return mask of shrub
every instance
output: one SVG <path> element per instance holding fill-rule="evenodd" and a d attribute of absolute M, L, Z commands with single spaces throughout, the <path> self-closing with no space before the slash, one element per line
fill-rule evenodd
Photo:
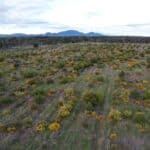
<path fill-rule="evenodd" d="M 124 110 L 123 112 L 123 116 L 126 118 L 130 118 L 132 115 L 132 111 L 130 110 Z"/>
<path fill-rule="evenodd" d="M 49 123 L 48 129 L 51 131 L 56 131 L 60 128 L 60 124 L 58 122 L 54 122 L 50 124 Z"/>
<path fill-rule="evenodd" d="M 35 70 L 29 69 L 25 69 L 27 70 L 24 70 L 20 73 L 22 74 L 24 78 L 31 78 L 37 75 L 37 72 Z"/>
<path fill-rule="evenodd" d="M 74 66 L 74 70 L 78 71 L 82 71 L 87 67 L 90 65 L 86 62 L 77 62 L 79 63 Z"/>
<path fill-rule="evenodd" d="M 61 84 L 65 84 L 73 81 L 74 78 L 69 76 L 63 76 L 65 77 L 61 77 L 59 81 Z"/>
<path fill-rule="evenodd" d="M 38 105 L 35 101 L 30 104 L 30 109 L 33 110 L 37 110 L 38 109 Z"/>
<path fill-rule="evenodd" d="M 96 79 L 97 81 L 104 82 L 105 79 L 104 76 L 98 76 Z"/>
<path fill-rule="evenodd" d="M 45 96 L 40 95 L 36 95 L 34 101 L 38 104 L 42 104 L 45 100 Z"/>
<path fill-rule="evenodd" d="M 145 113 L 143 112 L 139 111 L 135 113 L 134 118 L 134 122 L 135 122 L 139 124 L 145 124 L 146 120 Z"/>
<path fill-rule="evenodd" d="M 89 103 L 90 103 L 94 106 L 98 105 L 102 105 L 104 102 L 104 94 L 101 92 L 99 92 L 91 90 L 88 90 L 83 92 L 82 97 L 83 101 L 88 104 Z"/>
<path fill-rule="evenodd" d="M 121 92 L 119 96 L 120 99 L 125 103 L 129 102 L 130 91 L 123 88 L 122 87 Z"/>
<path fill-rule="evenodd" d="M 48 91 L 47 88 L 43 87 L 37 87 L 33 92 L 34 100 L 36 103 L 37 104 L 41 104 L 45 101 L 46 97 L 44 96 L 46 96 L 48 92 L 46 91 Z"/>
<path fill-rule="evenodd" d="M 136 89 L 132 90 L 130 94 L 130 98 L 137 100 L 137 99 L 141 99 L 142 95 L 140 91 Z"/>
<path fill-rule="evenodd" d="M 33 48 L 38 48 L 39 46 L 39 44 L 38 43 L 34 43 L 33 46 Z"/>
<path fill-rule="evenodd" d="M 39 121 L 36 126 L 36 131 L 39 132 L 45 131 L 47 127 L 47 122 L 43 120 L 44 121 Z"/>
<path fill-rule="evenodd" d="M 109 138 L 112 142 L 113 141 L 117 139 L 117 135 L 116 132 L 112 132 L 111 134 L 110 132 Z"/>
<path fill-rule="evenodd" d="M 150 90 L 146 90 L 145 92 L 144 90 L 143 99 L 146 100 L 150 100 Z"/>
<path fill-rule="evenodd" d="M 64 68 L 65 64 L 65 61 L 63 60 L 61 60 L 57 62 L 56 66 L 59 70 L 60 69 Z"/>
<path fill-rule="evenodd" d="M 23 119 L 23 125 L 27 128 L 31 127 L 33 122 L 33 121 L 32 117 L 27 117 Z"/>
<path fill-rule="evenodd" d="M 68 88 L 64 90 L 65 94 L 65 96 L 69 96 L 67 97 L 72 96 L 74 95 L 74 91 L 73 88 Z"/>
<path fill-rule="evenodd" d="M 0 132 L 4 131 L 5 129 L 5 128 L 4 124 L 0 122 Z"/>
<path fill-rule="evenodd" d="M 64 105 L 63 107 L 62 105 L 58 111 L 58 117 L 63 118 L 67 117 L 67 115 L 68 117 L 70 113 L 67 107 Z"/>
<path fill-rule="evenodd" d="M 150 68 L 150 57 L 147 57 L 147 68 Z"/>
<path fill-rule="evenodd" d="M 118 110 L 112 109 L 109 113 L 109 115 L 108 116 L 111 121 L 120 121 L 122 119 L 121 116 L 121 112 Z"/>
<path fill-rule="evenodd" d="M 6 96 L 8 97 L 1 97 L 0 100 L 0 104 L 10 104 L 14 102 L 14 100 L 10 97 Z"/>
<path fill-rule="evenodd" d="M 47 95 L 47 92 L 48 90 L 42 87 L 38 87 L 33 91 L 33 95 L 38 96 L 36 95 L 41 95 L 42 96 Z"/>
<path fill-rule="evenodd" d="M 52 90 L 49 89 L 47 93 L 48 96 L 52 96 L 55 92 L 56 91 Z"/>
<path fill-rule="evenodd" d="M 68 117 L 70 115 L 71 111 L 73 108 L 74 103 L 75 99 L 71 97 L 70 98 L 70 99 L 65 102 L 63 99 L 60 99 L 57 104 L 58 108 L 59 106 L 58 112 L 56 118 L 57 121 L 59 121 L 64 118 Z"/>
<path fill-rule="evenodd" d="M 58 108 L 59 106 L 63 106 L 65 102 L 63 98 L 60 98 L 57 103 Z"/>
<path fill-rule="evenodd" d="M 125 78 L 125 72 L 123 71 L 122 70 L 119 74 L 119 78 L 122 80 L 126 79 Z"/>
<path fill-rule="evenodd" d="M 0 77 L 4 76 L 6 72 L 4 70 L 0 70 Z"/>
<path fill-rule="evenodd" d="M 9 132 L 15 132 L 17 130 L 15 126 L 9 126 L 11 127 L 7 127 L 7 132 L 11 133 Z"/>
<path fill-rule="evenodd" d="M 32 85 L 37 83 L 37 79 L 35 78 L 29 78 L 31 79 L 26 79 L 25 82 L 27 85 Z"/>
<path fill-rule="evenodd" d="M 3 109 L 2 114 L 4 116 L 6 116 L 11 114 L 11 109 L 8 108 L 4 110 Z"/>
<path fill-rule="evenodd" d="M 37 87 L 33 92 L 34 99 L 37 104 L 41 104 L 44 103 L 44 102 L 46 98 L 45 96 L 47 95 L 47 90 L 45 88 L 41 87 Z"/>
<path fill-rule="evenodd" d="M 6 59 L 4 57 L 0 56 L 0 62 L 2 62 Z"/>

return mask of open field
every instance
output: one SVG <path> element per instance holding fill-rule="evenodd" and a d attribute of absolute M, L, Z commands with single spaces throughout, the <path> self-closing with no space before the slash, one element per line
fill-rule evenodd
<path fill-rule="evenodd" d="M 150 146 L 150 58 L 150 44 L 116 43 L 98 43 L 84 42 L 82 43 L 60 44 L 53 46 L 48 46 L 36 48 L 31 48 L 24 50 L 9 50 L 0 52 L 0 150 L 50 150 L 149 150 Z"/>

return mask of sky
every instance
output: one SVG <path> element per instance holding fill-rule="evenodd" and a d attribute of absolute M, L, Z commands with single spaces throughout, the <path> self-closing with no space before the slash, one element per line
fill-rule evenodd
<path fill-rule="evenodd" d="M 108 35 L 131 35 L 150 36 L 150 0 L 0 0 L 0 34 L 20 33 L 35 34 L 43 33 L 48 32 L 58 32 L 68 30 L 77 30 L 83 32 L 96 32 Z"/>

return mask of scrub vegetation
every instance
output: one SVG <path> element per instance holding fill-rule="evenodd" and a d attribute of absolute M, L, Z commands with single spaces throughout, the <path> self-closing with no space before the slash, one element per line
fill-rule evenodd
<path fill-rule="evenodd" d="M 37 47 L 25 49 L 11 49 L 0 51 L 0 149 L 3 150 L 9 149 L 14 150 L 41 150 L 45 149 L 50 150 L 92 150 L 96 149 L 107 150 L 148 150 L 150 147 L 149 138 L 150 140 L 150 44 L 126 43 L 100 43 L 85 42 L 81 43 L 56 44 L 52 49 L 51 46 Z"/>

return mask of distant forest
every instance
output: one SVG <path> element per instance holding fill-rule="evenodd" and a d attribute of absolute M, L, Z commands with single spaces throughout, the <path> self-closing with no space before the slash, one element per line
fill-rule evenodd
<path fill-rule="evenodd" d="M 46 45 L 62 43 L 70 43 L 87 42 L 100 42 L 117 43 L 150 43 L 150 37 L 137 37 L 119 36 L 101 36 L 91 37 L 83 36 L 77 37 L 78 36 L 74 36 L 70 37 L 16 37 L 0 38 L 0 49 L 4 49 L 19 46 L 24 46 L 33 45 L 33 47 L 37 47 L 41 45 Z"/>

